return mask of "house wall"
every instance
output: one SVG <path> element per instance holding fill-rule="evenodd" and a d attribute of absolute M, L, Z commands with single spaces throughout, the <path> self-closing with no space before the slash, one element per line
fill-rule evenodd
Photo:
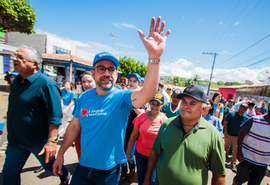
<path fill-rule="evenodd" d="M 221 88 L 220 87 L 218 92 L 222 93 L 222 95 L 226 100 L 231 99 L 235 99 L 234 98 L 236 91 L 236 89 Z M 230 97 L 231 94 L 231 98 Z"/>

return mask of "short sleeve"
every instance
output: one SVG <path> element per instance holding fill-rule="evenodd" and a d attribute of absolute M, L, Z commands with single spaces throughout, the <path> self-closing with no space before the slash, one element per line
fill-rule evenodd
<path fill-rule="evenodd" d="M 231 113 L 228 113 L 226 117 L 225 116 L 225 121 L 230 122 L 231 117 Z"/>
<path fill-rule="evenodd" d="M 221 107 L 220 112 L 220 113 L 224 113 L 224 107 Z"/>
<path fill-rule="evenodd" d="M 215 173 L 222 175 L 226 175 L 225 164 L 224 144 L 222 137 L 219 135 L 216 139 L 212 146 L 212 150 L 209 156 L 209 161 L 208 159 L 209 165 L 209 170 Z"/>
<path fill-rule="evenodd" d="M 48 125 L 51 126 L 55 125 L 59 125 L 61 124 L 62 112 L 61 105 L 60 90 L 56 84 L 54 86 L 54 84 L 52 85 L 46 85 L 44 89 L 43 87 L 43 101 L 46 106 L 47 110 L 48 120 Z"/>
<path fill-rule="evenodd" d="M 251 118 L 249 119 L 242 124 L 241 126 L 248 134 L 253 124 L 253 118 Z"/>
<path fill-rule="evenodd" d="M 168 125 L 166 124 L 162 124 L 160 128 L 156 138 L 152 147 L 152 151 L 154 151 L 158 153 L 158 155 L 161 155 L 162 152 L 161 141 L 162 136 Z"/>
<path fill-rule="evenodd" d="M 80 98 L 79 98 L 75 100 L 75 107 L 73 112 L 73 116 L 77 118 L 79 118 L 80 109 L 80 105 L 79 101 L 80 103 Z"/>
<path fill-rule="evenodd" d="M 70 96 L 71 101 L 72 99 L 76 99 L 77 97 L 76 93 L 74 91 L 70 91 L 72 92 Z"/>
<path fill-rule="evenodd" d="M 147 119 L 147 114 L 146 116 L 147 112 L 146 112 L 144 113 L 143 113 L 138 116 L 134 119 L 132 123 L 134 124 L 134 128 L 138 130 L 139 130 L 141 124 Z"/>

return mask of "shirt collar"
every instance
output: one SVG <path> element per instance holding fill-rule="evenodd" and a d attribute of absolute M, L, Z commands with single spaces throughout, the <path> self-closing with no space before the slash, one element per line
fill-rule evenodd
<path fill-rule="evenodd" d="M 196 125 L 194 127 L 194 131 L 196 131 L 200 128 L 206 128 L 205 122 L 203 120 L 202 116 L 201 116 L 198 121 Z M 182 126 L 181 117 L 179 114 L 178 119 L 177 123 L 176 123 L 178 128 L 181 129 Z"/>
<path fill-rule="evenodd" d="M 211 118 L 212 115 L 209 113 L 205 118 L 206 120 Z"/>
<path fill-rule="evenodd" d="M 31 83 L 32 83 L 41 75 L 42 75 L 41 71 L 39 71 L 34 74 L 26 78 L 25 80 L 27 80 Z M 19 78 L 21 81 L 22 78 L 19 74 Z"/>

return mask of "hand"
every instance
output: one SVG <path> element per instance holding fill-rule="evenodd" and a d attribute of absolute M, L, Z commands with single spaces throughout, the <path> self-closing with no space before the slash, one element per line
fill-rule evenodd
<path fill-rule="evenodd" d="M 132 161 L 129 153 L 126 153 L 127 161 L 129 161 L 132 165 Z"/>
<path fill-rule="evenodd" d="M 237 158 L 240 163 L 244 161 L 243 157 L 244 159 L 242 151 L 238 152 L 237 153 Z"/>
<path fill-rule="evenodd" d="M 165 48 L 167 37 L 169 36 L 170 32 L 170 30 L 169 29 L 164 37 L 162 36 L 164 31 L 165 23 L 165 21 L 162 22 L 160 27 L 161 18 L 160 15 L 157 19 L 156 26 L 155 25 L 155 17 L 153 17 L 151 21 L 149 37 L 147 38 L 146 38 L 141 30 L 138 30 L 138 32 L 144 45 L 148 52 L 149 56 L 149 58 L 156 59 L 160 58 Z"/>
<path fill-rule="evenodd" d="M 47 163 L 55 156 L 57 148 L 57 144 L 49 141 L 47 141 L 47 142 L 42 149 L 38 155 L 42 155 L 45 151 L 45 163 Z"/>
<path fill-rule="evenodd" d="M 53 172 L 55 176 L 61 175 L 63 174 L 62 167 L 64 163 L 64 157 L 62 156 L 60 157 L 59 155 L 54 162 L 53 167 Z"/>
<path fill-rule="evenodd" d="M 63 110 L 63 114 L 64 116 L 67 112 L 67 110 Z"/>

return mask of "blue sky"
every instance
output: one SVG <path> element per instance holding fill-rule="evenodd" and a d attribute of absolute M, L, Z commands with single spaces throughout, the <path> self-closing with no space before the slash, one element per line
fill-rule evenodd
<path fill-rule="evenodd" d="M 135 1 L 95 1 L 85 0 L 75 1 L 67 0 L 57 1 L 48 0 L 44 1 L 31 1 L 31 4 L 37 14 L 37 19 L 35 27 L 37 33 L 48 33 L 77 44 L 77 55 L 91 62 L 95 53 L 105 50 L 112 52 L 112 37 L 109 37 L 110 31 L 121 37 L 114 40 L 114 53 L 117 57 L 125 55 L 134 59 L 147 63 L 148 57 L 147 52 L 142 43 L 136 29 L 140 29 L 148 36 L 151 17 L 162 16 L 162 20 L 166 21 L 166 25 L 165 29 L 171 29 L 171 34 L 167 41 L 167 45 L 164 53 L 161 59 L 161 64 L 160 75 L 169 75 L 190 78 L 196 73 L 203 79 L 209 79 L 213 60 L 213 55 L 201 54 L 204 52 L 218 53 L 214 73 L 214 77 L 213 81 L 241 81 L 250 80 L 257 83 L 256 77 L 259 72 L 270 66 L 270 53 L 270 25 L 269 23 L 270 13 L 269 9 L 270 5 L 270 0 L 253 0 L 201 1 L 197 0 L 183 1 L 161 1 L 157 0 L 153 1 L 143 1 L 139 0 Z M 255 65 L 248 66 L 259 61 L 263 61 Z M 248 47 L 252 47 L 245 51 Z"/>

